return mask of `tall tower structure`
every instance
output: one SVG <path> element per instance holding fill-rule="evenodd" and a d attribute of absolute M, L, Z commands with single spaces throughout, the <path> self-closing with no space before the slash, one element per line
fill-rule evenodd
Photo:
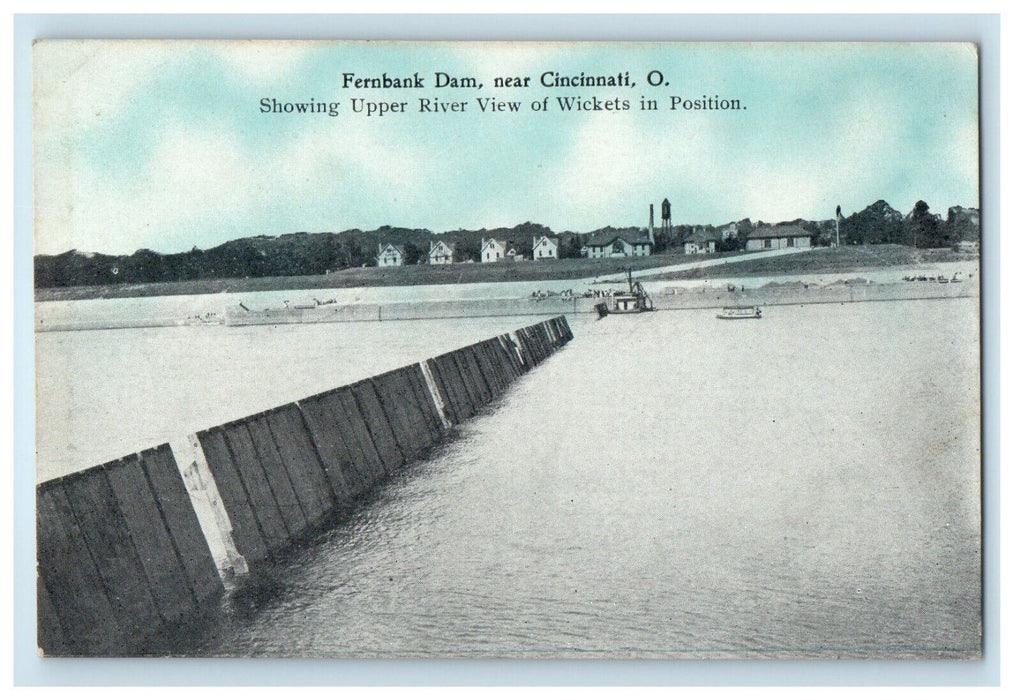
<path fill-rule="evenodd" d="M 654 205 L 650 203 L 649 208 L 649 214 L 648 233 L 650 242 L 654 244 Z"/>
<path fill-rule="evenodd" d="M 668 199 L 665 198 L 662 203 L 661 208 L 661 234 L 663 238 L 669 241 L 672 230 L 671 205 Z"/>
<path fill-rule="evenodd" d="M 840 221 L 842 217 L 841 208 L 838 204 L 835 211 L 836 237 L 836 247 L 840 247 Z"/>

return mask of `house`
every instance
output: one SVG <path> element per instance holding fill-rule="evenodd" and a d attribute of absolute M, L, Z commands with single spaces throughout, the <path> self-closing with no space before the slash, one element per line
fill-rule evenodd
<path fill-rule="evenodd" d="M 385 247 L 381 242 L 378 246 L 377 263 L 378 267 L 385 267 L 402 266 L 404 263 L 404 252 L 401 248 L 388 243 Z"/>
<path fill-rule="evenodd" d="M 533 236 L 533 245 L 532 254 L 533 260 L 544 259 L 554 259 L 558 258 L 558 238 L 544 235 L 537 238 Z"/>
<path fill-rule="evenodd" d="M 739 234 L 737 222 L 731 222 L 731 223 L 718 227 L 717 232 L 720 240 L 724 240 L 737 238 Z"/>
<path fill-rule="evenodd" d="M 756 251 L 785 248 L 811 248 L 811 234 L 800 226 L 790 225 L 771 226 L 765 225 L 756 228 L 747 235 L 746 251 Z"/>
<path fill-rule="evenodd" d="M 715 253 L 717 240 L 716 234 L 710 229 L 703 227 L 696 227 L 696 229 L 684 239 L 684 255 L 708 254 Z"/>
<path fill-rule="evenodd" d="M 431 244 L 429 254 L 429 265 L 448 264 L 453 264 L 454 249 L 442 241 L 438 241 Z"/>
<path fill-rule="evenodd" d="M 510 241 L 499 241 L 492 238 L 482 240 L 480 260 L 484 263 L 496 262 L 502 260 L 507 260 L 520 261 L 524 259 L 523 254 L 519 253 L 514 243 Z"/>
<path fill-rule="evenodd" d="M 582 249 L 582 254 L 589 258 L 624 257 L 641 257 L 650 255 L 652 244 L 646 232 L 628 232 L 621 234 L 613 231 L 594 233 Z"/>

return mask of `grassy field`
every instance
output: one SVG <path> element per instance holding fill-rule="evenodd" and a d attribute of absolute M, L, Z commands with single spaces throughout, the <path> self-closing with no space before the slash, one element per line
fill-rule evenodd
<path fill-rule="evenodd" d="M 399 286 L 496 282 L 542 281 L 552 279 L 585 279 L 616 272 L 625 262 L 620 259 L 562 259 L 484 264 L 479 263 L 437 266 L 422 265 L 392 268 L 369 267 L 345 270 L 327 275 L 203 280 L 141 284 L 129 284 L 36 289 L 35 301 L 207 294 L 217 293 L 383 286 Z M 675 252 L 625 260 L 627 265 L 638 270 L 727 256 L 733 259 L 724 265 L 654 276 L 650 279 L 672 280 L 727 276 L 761 276 L 804 273 L 859 272 L 881 267 L 973 259 L 974 255 L 961 254 L 947 249 L 923 250 L 897 245 L 877 245 L 817 249 L 798 255 L 742 261 L 743 253 L 732 253 L 709 256 L 688 256 Z"/>
<path fill-rule="evenodd" d="M 952 249 L 917 249 L 912 247 L 892 244 L 862 246 L 845 246 L 838 248 L 818 248 L 796 255 L 772 258 L 762 258 L 743 261 L 739 258 L 723 265 L 650 276 L 646 279 L 667 281 L 725 277 L 767 277 L 771 275 L 786 275 L 865 272 L 879 268 L 898 266 L 922 266 L 939 262 L 951 262 L 977 259 L 976 254 L 960 253 Z"/>

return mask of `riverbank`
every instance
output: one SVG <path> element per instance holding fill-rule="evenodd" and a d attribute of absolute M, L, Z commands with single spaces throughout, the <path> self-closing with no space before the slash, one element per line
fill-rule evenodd
<path fill-rule="evenodd" d="M 947 249 L 919 249 L 891 244 L 870 246 L 847 246 L 839 248 L 817 248 L 779 257 L 764 256 L 760 253 L 736 252 L 697 256 L 685 255 L 676 251 L 643 258 L 567 259 L 506 262 L 492 264 L 422 265 L 392 268 L 373 267 L 342 270 L 325 275 L 308 276 L 197 280 L 158 283 L 106 285 L 36 289 L 36 302 L 169 296 L 252 293 L 287 290 L 332 290 L 380 287 L 584 280 L 617 273 L 624 264 L 648 280 L 685 280 L 740 276 L 766 276 L 795 274 L 864 273 L 871 270 L 901 266 L 922 266 L 940 263 L 976 261 L 978 256 Z M 656 273 L 656 268 L 684 268 Z"/>
<path fill-rule="evenodd" d="M 411 321 L 416 320 L 589 314 L 602 297 L 566 294 L 512 298 L 438 299 L 376 303 L 325 304 L 316 306 L 283 306 L 258 309 L 239 306 L 187 316 L 134 313 L 94 316 L 36 316 L 36 332 L 42 332 L 188 326 L 272 326 L 298 324 Z M 926 276 L 924 280 L 878 283 L 868 278 L 858 277 L 821 284 L 792 277 L 782 278 L 754 287 L 731 282 L 690 286 L 660 284 L 652 294 L 654 308 L 662 310 L 702 309 L 738 305 L 781 305 L 978 297 L 980 290 L 977 270 L 965 273 L 952 282 L 950 277 Z"/>

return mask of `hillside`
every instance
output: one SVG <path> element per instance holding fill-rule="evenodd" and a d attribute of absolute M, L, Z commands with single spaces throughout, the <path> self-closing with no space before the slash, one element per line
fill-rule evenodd
<path fill-rule="evenodd" d="M 454 247 L 455 262 L 479 261 L 481 240 L 491 237 L 509 241 L 529 259 L 534 236 L 558 235 L 560 259 L 580 258 L 582 248 L 593 235 L 645 233 L 642 227 L 606 227 L 590 232 L 555 232 L 543 224 L 526 222 L 513 227 L 448 231 L 437 234 L 428 230 L 386 226 L 370 231 L 355 229 L 338 232 L 297 232 L 276 236 L 262 235 L 232 240 L 205 250 L 197 248 L 182 253 L 161 253 L 142 248 L 130 255 L 112 255 L 71 250 L 57 255 L 37 255 L 34 259 L 35 288 L 39 289 L 193 282 L 198 288 L 219 287 L 219 280 L 250 280 L 283 277 L 333 277 L 338 272 L 374 267 L 378 246 L 390 243 L 403 248 L 408 267 L 427 260 L 430 246 L 439 239 Z M 845 244 L 895 243 L 920 248 L 951 246 L 960 241 L 978 241 L 980 221 L 978 210 L 952 206 L 945 220 L 920 201 L 906 217 L 880 200 L 840 221 L 840 241 Z M 682 251 L 685 237 L 710 232 L 719 240 L 718 252 L 742 251 L 749 232 L 765 224 L 744 219 L 723 226 L 676 224 L 670 232 L 657 231 L 654 256 Z M 813 245 L 828 245 L 836 236 L 835 220 L 814 221 L 799 219 L 779 223 L 798 225 L 811 234 Z M 545 268 L 515 272 L 517 279 L 543 279 Z M 385 284 L 385 275 L 348 275 L 346 279 L 371 278 L 365 284 Z M 460 265 L 455 272 L 433 274 L 462 280 L 466 276 Z M 562 279 L 577 274 L 566 266 L 554 274 Z M 466 277 L 488 279 L 491 273 L 470 273 Z"/>

